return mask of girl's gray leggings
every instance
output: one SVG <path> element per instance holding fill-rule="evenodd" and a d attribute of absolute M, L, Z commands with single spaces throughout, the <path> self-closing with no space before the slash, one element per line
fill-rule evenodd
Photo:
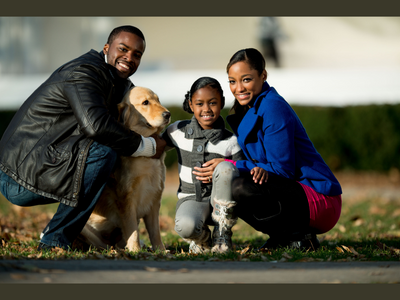
<path fill-rule="evenodd" d="M 201 202 L 196 200 L 195 195 L 181 204 L 176 212 L 175 221 L 175 230 L 183 239 L 195 239 L 201 235 L 203 229 L 203 225 L 210 223 L 212 210 L 214 205 L 213 203 L 213 199 L 222 200 L 233 202 L 232 197 L 231 183 L 233 179 L 239 176 L 239 170 L 230 162 L 225 161 L 218 164 L 213 173 L 212 180 L 212 188 L 211 197 L 203 198 Z"/>

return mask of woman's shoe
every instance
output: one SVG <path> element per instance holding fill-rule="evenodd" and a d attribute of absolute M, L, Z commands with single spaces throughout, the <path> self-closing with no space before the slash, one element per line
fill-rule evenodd
<path fill-rule="evenodd" d="M 295 249 L 298 249 L 302 251 L 310 250 L 315 251 L 320 247 L 320 243 L 316 235 L 312 233 L 304 234 L 294 233 L 290 237 L 284 238 L 270 237 L 258 250 L 265 249 L 273 250 L 279 248 L 283 248 L 287 247 Z"/>

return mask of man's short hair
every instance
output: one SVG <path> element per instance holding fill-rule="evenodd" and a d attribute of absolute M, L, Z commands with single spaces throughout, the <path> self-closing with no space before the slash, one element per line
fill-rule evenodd
<path fill-rule="evenodd" d="M 145 40 L 144 36 L 141 30 L 136 27 L 129 25 L 125 25 L 123 26 L 117 27 L 113 29 L 108 38 L 107 43 L 108 44 L 110 45 L 118 35 L 122 32 L 128 32 L 134 34 L 143 39 L 144 42 Z"/>

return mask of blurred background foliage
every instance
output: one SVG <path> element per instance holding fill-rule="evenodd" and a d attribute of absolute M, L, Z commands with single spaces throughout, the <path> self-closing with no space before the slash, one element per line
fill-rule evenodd
<path fill-rule="evenodd" d="M 292 106 L 298 115 L 315 147 L 329 166 L 334 171 L 371 171 L 386 172 L 392 169 L 400 169 L 400 104 L 394 105 L 384 104 L 386 105 L 375 105 L 335 107 Z M 171 123 L 179 120 L 188 119 L 193 116 L 186 112 L 179 106 L 168 107 L 172 115 Z M 0 134 L 2 135 L 15 112 L 16 111 L 0 111 Z M 172 150 L 167 153 L 166 161 L 167 168 L 173 167 L 177 161 L 176 151 Z M 221 114 L 225 118 L 229 113 L 229 108 L 225 107 Z M 225 124 L 229 130 L 229 124 Z"/>

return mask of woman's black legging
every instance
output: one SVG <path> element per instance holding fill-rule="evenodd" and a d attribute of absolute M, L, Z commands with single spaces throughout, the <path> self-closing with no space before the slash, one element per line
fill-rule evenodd
<path fill-rule="evenodd" d="M 262 184 L 254 183 L 252 176 L 249 174 L 235 178 L 232 183 L 233 200 L 237 202 L 235 210 L 238 217 L 239 217 L 255 229 L 267 234 L 271 237 L 282 237 L 301 232 L 310 233 L 309 224 L 309 207 L 306 195 L 303 189 L 299 183 L 295 181 L 275 175 L 269 177 L 267 182 Z"/>

